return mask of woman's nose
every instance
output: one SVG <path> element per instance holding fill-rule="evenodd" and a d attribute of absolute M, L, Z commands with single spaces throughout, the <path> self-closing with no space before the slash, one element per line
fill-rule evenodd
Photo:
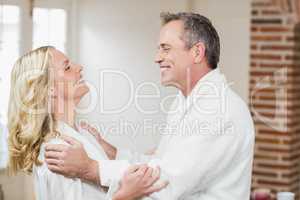
<path fill-rule="evenodd" d="M 83 69 L 84 68 L 80 65 L 76 65 L 76 70 L 77 72 L 81 72 Z"/>

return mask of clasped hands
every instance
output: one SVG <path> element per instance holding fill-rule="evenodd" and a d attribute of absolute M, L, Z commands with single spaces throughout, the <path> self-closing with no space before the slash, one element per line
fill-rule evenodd
<path fill-rule="evenodd" d="M 60 137 L 69 145 L 59 144 L 47 144 L 45 148 L 45 161 L 50 171 L 63 175 L 69 178 L 79 178 L 86 181 L 101 185 L 99 175 L 99 168 L 101 171 L 101 161 L 100 163 L 89 158 L 82 144 L 75 139 L 64 135 Z M 120 182 L 120 188 L 114 195 L 113 200 L 129 200 L 147 196 L 164 188 L 169 184 L 165 181 L 159 182 L 160 174 L 160 168 L 152 168 L 143 163 L 139 165 L 133 165 L 128 168 L 124 174 Z M 82 124 L 82 128 L 86 129 L 89 133 L 93 135 L 100 145 L 102 139 L 98 131 L 87 124 Z"/>

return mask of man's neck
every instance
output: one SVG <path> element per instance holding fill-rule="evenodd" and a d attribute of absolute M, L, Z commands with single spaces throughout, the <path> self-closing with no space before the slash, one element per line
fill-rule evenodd
<path fill-rule="evenodd" d="M 183 95 L 187 98 L 191 93 L 194 88 L 201 79 L 207 74 L 211 71 L 212 71 L 212 69 L 208 67 L 192 72 L 188 71 L 187 74 L 187 79 L 185 84 L 184 84 L 185 86 L 181 88 L 181 91 Z"/>

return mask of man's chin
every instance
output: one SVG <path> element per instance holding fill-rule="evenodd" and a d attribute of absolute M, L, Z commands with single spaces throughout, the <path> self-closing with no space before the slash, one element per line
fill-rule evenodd
<path fill-rule="evenodd" d="M 161 80 L 161 85 L 165 87 L 174 87 L 175 86 L 173 82 L 168 80 Z"/>
<path fill-rule="evenodd" d="M 177 82 L 171 81 L 166 82 L 165 80 L 165 82 L 161 81 L 161 85 L 165 87 L 172 87 L 177 89 L 182 90 L 182 88 Z"/>

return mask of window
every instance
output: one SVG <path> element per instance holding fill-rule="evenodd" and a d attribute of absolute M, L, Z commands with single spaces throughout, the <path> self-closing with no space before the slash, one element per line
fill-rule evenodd
<path fill-rule="evenodd" d="M 19 45 L 20 41 L 20 10 L 18 6 L 8 5 L 0 6 L 0 89 L 1 93 L 0 106 L 0 120 L 6 123 L 7 119 L 7 115 L 6 115 L 8 103 L 9 96 L 10 80 L 10 74 L 13 64 L 20 54 L 20 49 Z"/>
<path fill-rule="evenodd" d="M 32 47 L 35 48 L 42 46 L 48 45 L 53 46 L 65 53 L 70 55 L 74 52 L 71 52 L 71 43 L 75 43 L 71 40 L 73 32 L 71 31 L 72 25 L 70 19 L 72 14 L 72 9 L 77 2 L 73 0 L 35 0 L 34 3 L 35 5 L 33 10 Z"/>
<path fill-rule="evenodd" d="M 47 45 L 55 46 L 58 49 L 67 54 L 72 54 L 69 50 L 71 41 L 67 38 L 72 38 L 71 32 L 70 30 L 71 26 L 68 20 L 68 17 L 71 13 L 71 8 L 73 7 L 74 1 L 68 0 L 34 0 L 34 6 L 32 20 L 31 19 L 28 2 L 30 1 L 10 0 L 1 0 L 0 11 L 0 121 L 5 124 L 7 123 L 7 114 L 10 86 L 10 74 L 15 60 L 25 53 L 34 48 Z"/>
<path fill-rule="evenodd" d="M 64 9 L 53 9 L 39 8 L 35 8 L 33 14 L 33 23 L 34 21 L 33 28 L 34 26 L 33 35 L 33 48 L 36 48 L 42 46 L 48 45 L 55 46 L 55 47 L 63 52 L 66 52 L 66 40 L 67 28 L 66 23 L 67 19 L 66 12 Z"/>

